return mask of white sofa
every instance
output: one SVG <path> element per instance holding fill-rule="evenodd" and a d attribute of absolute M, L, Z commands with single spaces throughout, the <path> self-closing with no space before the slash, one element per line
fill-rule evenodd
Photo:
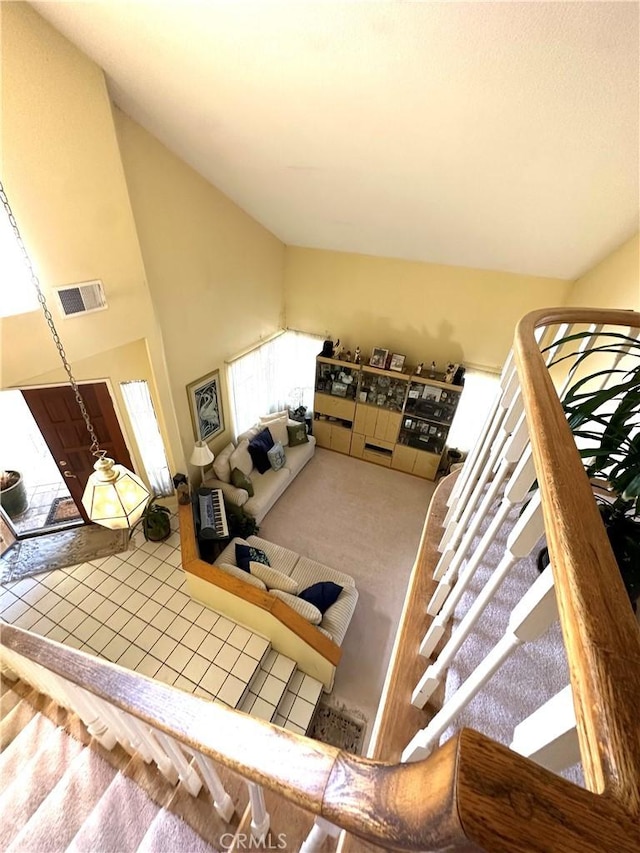
<path fill-rule="evenodd" d="M 241 543 L 262 550 L 268 557 L 271 567 L 296 582 L 300 591 L 320 581 L 331 581 L 343 587 L 337 600 L 324 612 L 320 623 L 316 627 L 337 644 L 341 645 L 354 612 L 358 598 L 358 592 L 352 577 L 315 561 L 311 560 L 281 546 L 255 536 L 249 536 L 246 540 L 235 537 L 216 559 L 216 566 L 234 576 L 263 590 L 267 590 L 288 603 L 293 604 L 287 596 L 278 591 L 274 592 L 264 583 L 256 577 L 238 568 L 235 552 L 236 543 Z"/>
<path fill-rule="evenodd" d="M 287 426 L 304 428 L 303 424 L 289 420 L 286 411 L 262 417 L 260 423 L 238 436 L 237 441 L 228 445 L 215 458 L 212 472 L 205 476 L 202 484 L 207 487 L 221 489 L 226 499 L 241 507 L 259 523 L 293 480 L 315 453 L 315 438 L 309 434 L 305 443 L 294 446 L 289 445 Z M 274 439 L 281 442 L 284 448 L 286 459 L 283 467 L 279 470 L 269 470 L 261 475 L 253 465 L 245 445 L 265 427 L 269 427 Z M 231 475 L 234 467 L 239 467 L 250 479 L 255 493 L 251 498 L 247 490 L 234 485 L 231 481 Z"/>

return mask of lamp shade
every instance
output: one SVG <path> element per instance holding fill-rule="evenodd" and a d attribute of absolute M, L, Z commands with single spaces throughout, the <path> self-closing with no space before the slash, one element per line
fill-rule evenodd
<path fill-rule="evenodd" d="M 108 458 L 101 458 L 94 465 L 95 472 L 89 477 L 82 499 L 82 503 L 91 521 L 111 529 L 121 529 L 133 526 L 142 516 L 150 495 L 142 480 L 123 466 Z"/>
<path fill-rule="evenodd" d="M 198 441 L 195 445 L 190 458 L 190 464 L 202 467 L 211 463 L 214 459 L 214 455 L 208 446 L 204 441 Z"/>

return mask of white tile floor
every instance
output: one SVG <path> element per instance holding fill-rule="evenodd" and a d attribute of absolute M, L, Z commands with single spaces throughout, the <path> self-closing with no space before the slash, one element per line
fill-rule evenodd
<path fill-rule="evenodd" d="M 172 518 L 173 534 L 161 544 L 146 542 L 141 533 L 135 533 L 128 552 L 6 583 L 0 589 L 0 614 L 3 620 L 201 696 L 217 700 L 301 733 L 307 732 L 323 687 L 320 682 L 297 671 L 295 662 L 271 649 L 269 641 L 192 600 L 186 592 L 186 580 L 182 570 L 177 520 Z"/>

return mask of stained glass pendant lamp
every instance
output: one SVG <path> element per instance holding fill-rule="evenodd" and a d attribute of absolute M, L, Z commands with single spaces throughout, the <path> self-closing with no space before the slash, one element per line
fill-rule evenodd
<path fill-rule="evenodd" d="M 90 452 L 98 459 L 94 465 L 94 473 L 90 475 L 83 494 L 82 503 L 90 520 L 109 529 L 121 529 L 131 527 L 140 519 L 151 495 L 141 479 L 126 468 L 106 456 L 106 451 L 101 449 L 78 385 L 74 377 L 38 279 L 25 246 L 2 183 L 0 181 L 0 200 L 4 207 L 17 242 L 21 250 L 40 305 L 67 375 L 91 440 Z"/>

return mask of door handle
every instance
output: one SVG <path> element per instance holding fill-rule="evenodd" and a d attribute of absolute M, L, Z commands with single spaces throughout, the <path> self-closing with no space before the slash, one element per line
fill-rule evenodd
<path fill-rule="evenodd" d="M 75 478 L 77 479 L 76 475 L 69 471 L 64 471 L 63 473 L 65 478 Z"/>

